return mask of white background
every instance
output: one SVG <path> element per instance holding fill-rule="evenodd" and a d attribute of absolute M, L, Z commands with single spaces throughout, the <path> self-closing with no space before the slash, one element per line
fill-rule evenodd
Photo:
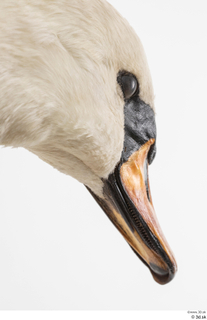
<path fill-rule="evenodd" d="M 150 180 L 154 205 L 162 228 L 176 256 L 179 270 L 174 280 L 163 287 L 156 283 L 148 270 L 135 255 L 84 187 L 73 179 L 60 173 L 23 149 L 0 149 L 0 309 L 133 309 L 150 310 L 207 309 L 207 274 L 206 225 L 207 221 L 206 194 L 206 137 L 207 79 L 207 2 L 203 0 L 192 1 L 178 0 L 144 0 L 110 1 L 135 29 L 142 41 L 147 55 L 155 89 L 158 133 L 158 150 L 156 158 L 150 169 Z"/>

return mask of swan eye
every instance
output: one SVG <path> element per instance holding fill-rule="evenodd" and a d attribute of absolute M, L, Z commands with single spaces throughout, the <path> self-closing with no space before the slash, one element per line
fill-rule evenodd
<path fill-rule="evenodd" d="M 139 88 L 138 82 L 136 78 L 133 74 L 129 73 L 122 73 L 118 75 L 117 80 L 119 84 L 120 85 L 125 99 L 128 99 L 132 97 L 136 94 L 138 94 Z"/>

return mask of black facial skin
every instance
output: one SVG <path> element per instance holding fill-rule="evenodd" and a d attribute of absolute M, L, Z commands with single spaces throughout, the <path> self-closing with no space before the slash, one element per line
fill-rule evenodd
<path fill-rule="evenodd" d="M 122 162 L 126 162 L 130 156 L 149 140 L 153 137 L 156 141 L 156 131 L 155 116 L 153 109 L 143 101 L 139 97 L 139 84 L 135 76 L 128 72 L 124 71 L 120 71 L 117 76 L 117 80 L 122 90 L 125 102 L 124 110 L 125 126 L 125 131 L 124 146 L 122 154 Z M 156 152 L 156 142 L 155 142 L 151 148 L 148 154 L 148 163 L 151 164 L 155 156 Z"/>
<path fill-rule="evenodd" d="M 125 121 L 125 131 L 124 146 L 122 154 L 122 159 L 125 163 L 131 155 L 136 151 L 144 144 L 152 138 L 156 139 L 156 131 L 155 116 L 154 112 L 150 106 L 146 104 L 136 95 L 126 101 L 124 109 Z M 148 163 L 151 164 L 155 156 L 156 152 L 156 147 L 155 143 L 151 147 L 148 156 Z"/>

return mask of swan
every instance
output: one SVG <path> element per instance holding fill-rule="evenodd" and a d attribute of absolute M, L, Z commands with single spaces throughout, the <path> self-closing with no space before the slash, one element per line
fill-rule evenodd
<path fill-rule="evenodd" d="M 156 153 L 156 131 L 153 87 L 149 69 L 143 47 L 137 35 L 127 21 L 105 0 L 56 0 L 52 1 L 42 0 L 31 1 L 23 0 L 0 1 L 0 144 L 4 146 L 24 147 L 55 168 L 83 183 L 136 254 L 149 269 L 155 281 L 161 284 L 165 284 L 172 280 L 177 270 L 176 260 L 160 228 L 153 206 L 148 177 L 148 165 L 152 163 Z"/>

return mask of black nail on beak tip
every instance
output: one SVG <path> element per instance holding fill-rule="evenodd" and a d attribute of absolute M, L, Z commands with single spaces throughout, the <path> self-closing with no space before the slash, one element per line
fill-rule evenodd
<path fill-rule="evenodd" d="M 174 277 L 177 270 L 176 269 L 176 268 L 165 270 L 152 263 L 150 263 L 150 270 L 155 281 L 163 285 L 169 283 Z"/>

